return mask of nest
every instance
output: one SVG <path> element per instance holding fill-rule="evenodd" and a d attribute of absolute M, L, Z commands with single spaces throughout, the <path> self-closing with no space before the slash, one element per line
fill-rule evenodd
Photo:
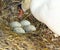
<path fill-rule="evenodd" d="M 22 19 L 19 19 L 17 17 L 13 17 L 13 16 L 10 18 L 7 19 L 8 15 L 5 16 L 3 12 L 3 15 L 1 16 L 1 18 L 0 18 L 0 50 L 60 50 L 60 37 L 55 37 L 53 32 L 44 24 L 38 21 L 33 17 L 33 15 L 31 14 L 30 10 L 27 11 L 27 12 L 25 12 L 25 14 L 24 14 Z M 25 33 L 25 34 L 18 34 L 16 33 L 11 30 L 11 27 L 9 26 L 9 22 L 12 22 L 12 21 L 20 21 L 20 20 L 24 20 L 24 19 L 29 20 L 36 27 L 37 30 L 35 32 Z M 6 14 L 8 10 L 4 11 Z M 16 16 L 18 16 L 16 15 Z M 27 14 L 26 13 L 27 13 Z M 15 15 L 14 15 L 15 16 Z"/>

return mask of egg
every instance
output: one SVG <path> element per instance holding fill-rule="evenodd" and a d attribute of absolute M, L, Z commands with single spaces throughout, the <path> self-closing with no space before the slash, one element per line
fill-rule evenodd
<path fill-rule="evenodd" d="M 10 25 L 12 28 L 19 27 L 21 27 L 21 24 L 19 22 L 15 21 L 13 22 L 11 22 Z"/>
<path fill-rule="evenodd" d="M 20 22 L 22 26 L 27 26 L 31 24 L 28 20 L 23 20 Z"/>
<path fill-rule="evenodd" d="M 24 29 L 20 27 L 20 28 L 17 27 L 13 29 L 14 32 L 19 33 L 25 33 Z"/>
<path fill-rule="evenodd" d="M 27 33 L 28 32 L 36 31 L 36 27 L 33 25 L 28 25 L 30 26 L 25 26 L 24 29 Z"/>

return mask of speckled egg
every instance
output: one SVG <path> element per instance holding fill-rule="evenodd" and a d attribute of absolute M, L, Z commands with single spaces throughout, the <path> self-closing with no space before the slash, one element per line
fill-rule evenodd
<path fill-rule="evenodd" d="M 23 27 L 26 26 L 30 25 L 31 23 L 27 20 L 23 20 L 20 22 Z"/>
<path fill-rule="evenodd" d="M 17 33 L 25 33 L 24 29 L 22 28 L 17 28 L 19 27 L 16 28 L 15 27 L 13 31 Z"/>
<path fill-rule="evenodd" d="M 12 23 L 11 21 L 10 26 L 14 28 L 17 27 L 21 27 L 21 24 L 19 22 L 15 21 L 13 22 Z"/>
<path fill-rule="evenodd" d="M 28 25 L 30 26 L 25 26 L 24 29 L 27 33 L 28 32 L 36 31 L 36 27 L 33 25 Z"/>

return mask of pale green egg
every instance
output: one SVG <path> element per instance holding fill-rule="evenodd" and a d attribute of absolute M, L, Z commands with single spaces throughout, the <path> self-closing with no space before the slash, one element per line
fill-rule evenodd
<path fill-rule="evenodd" d="M 27 20 L 23 20 L 20 22 L 23 27 L 26 26 L 30 25 L 31 23 Z"/>
<path fill-rule="evenodd" d="M 15 28 L 14 29 L 13 31 L 17 33 L 25 33 L 25 30 L 22 28 L 17 28 L 19 27 Z"/>
<path fill-rule="evenodd" d="M 19 27 L 21 27 L 21 24 L 19 22 L 15 21 L 13 22 L 11 22 L 10 25 L 12 28 Z"/>
<path fill-rule="evenodd" d="M 24 29 L 26 32 L 31 32 L 36 31 L 36 27 L 33 25 L 28 25 L 30 26 L 25 26 Z"/>

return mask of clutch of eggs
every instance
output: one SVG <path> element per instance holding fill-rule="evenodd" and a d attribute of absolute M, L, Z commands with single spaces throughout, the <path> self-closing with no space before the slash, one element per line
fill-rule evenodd
<path fill-rule="evenodd" d="M 15 29 L 12 30 L 17 33 L 24 33 L 29 32 L 36 31 L 36 27 L 34 25 L 30 25 L 32 24 L 27 20 L 22 20 L 21 22 L 15 21 L 10 23 L 10 26 Z M 22 27 L 21 28 L 21 26 L 22 26 Z"/>

